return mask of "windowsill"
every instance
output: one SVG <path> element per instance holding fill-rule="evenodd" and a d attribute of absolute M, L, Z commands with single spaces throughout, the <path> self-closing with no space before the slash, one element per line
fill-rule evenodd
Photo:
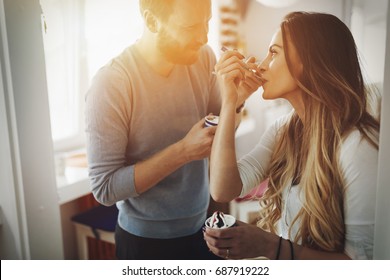
<path fill-rule="evenodd" d="M 57 176 L 57 184 L 59 199 L 59 204 L 64 204 L 78 198 L 90 193 L 91 192 L 90 187 L 88 176 L 88 172 L 87 168 L 83 167 L 66 167 L 65 172 L 63 176 Z"/>
<path fill-rule="evenodd" d="M 87 167 L 85 149 L 70 151 L 66 153 L 58 153 L 56 156 L 57 186 L 59 199 L 59 204 L 63 204 L 71 201 L 90 193 L 91 192 L 90 187 L 88 176 L 88 171 Z"/>

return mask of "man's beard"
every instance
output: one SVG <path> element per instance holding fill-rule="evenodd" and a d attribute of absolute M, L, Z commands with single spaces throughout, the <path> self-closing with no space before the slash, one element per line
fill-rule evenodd
<path fill-rule="evenodd" d="M 170 62 L 174 64 L 190 65 L 196 62 L 200 53 L 192 46 L 188 45 L 184 46 L 180 45 L 178 41 L 168 34 L 164 28 L 159 35 L 157 43 L 158 48 L 166 59 Z"/>

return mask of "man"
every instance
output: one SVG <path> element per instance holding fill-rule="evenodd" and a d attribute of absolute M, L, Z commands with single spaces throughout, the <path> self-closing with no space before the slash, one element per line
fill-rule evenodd
<path fill-rule="evenodd" d="M 89 172 L 93 194 L 98 201 L 105 205 L 117 204 L 119 215 L 115 236 L 116 240 L 116 254 L 119 259 L 207 259 L 214 258 L 205 244 L 201 230 L 205 220 L 209 201 L 208 178 L 208 158 L 216 128 L 203 126 L 205 116 L 210 113 L 218 114 L 220 109 L 220 98 L 214 70 L 215 56 L 207 44 L 208 23 L 211 17 L 211 0 L 140 0 L 140 9 L 145 22 L 145 29 L 140 39 L 98 72 L 87 95 L 86 125 Z M 248 96 L 254 89 L 242 91 Z"/>

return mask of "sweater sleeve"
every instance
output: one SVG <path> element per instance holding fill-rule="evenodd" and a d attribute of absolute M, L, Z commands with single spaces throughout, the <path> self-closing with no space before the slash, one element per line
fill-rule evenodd
<path fill-rule="evenodd" d="M 134 166 L 127 163 L 125 158 L 128 141 L 129 120 L 131 113 L 131 100 L 128 83 L 119 71 L 107 66 L 100 70 L 94 79 L 91 87 L 86 96 L 86 131 L 88 163 L 89 175 L 92 192 L 97 200 L 104 205 L 111 205 L 121 200 L 131 197 L 138 196 L 135 190 L 134 177 Z"/>
<path fill-rule="evenodd" d="M 345 181 L 344 218 L 346 230 L 345 245 L 345 253 L 353 259 L 372 259 L 374 233 L 375 215 L 377 174 L 378 158 L 378 150 L 370 144 L 367 140 L 363 138 L 359 131 L 353 131 L 343 142 L 340 153 L 340 162 L 342 174 Z"/>

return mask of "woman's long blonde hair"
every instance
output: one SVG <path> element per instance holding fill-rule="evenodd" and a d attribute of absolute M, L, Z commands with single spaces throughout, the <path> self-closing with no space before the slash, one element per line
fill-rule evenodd
<path fill-rule="evenodd" d="M 276 225 L 281 216 L 282 206 L 282 194 L 293 178 L 299 183 L 305 199 L 304 205 L 292 223 L 299 222 L 299 230 L 293 241 L 300 241 L 305 246 L 331 252 L 343 252 L 345 237 L 343 204 L 344 196 L 344 184 L 338 160 L 341 140 L 356 128 L 373 145 L 378 149 L 378 140 L 379 122 L 368 111 L 368 93 L 364 84 L 355 43 L 351 33 L 344 23 L 333 15 L 318 13 L 294 12 L 287 15 L 281 25 L 284 47 L 288 66 L 298 85 L 304 93 L 305 114 L 303 123 L 295 112 L 278 135 L 269 171 L 269 185 L 260 203 L 263 209 L 260 214 L 259 226 L 272 232 L 276 232 Z M 303 67 L 303 72 L 299 77 L 293 73 L 288 45 L 294 44 Z"/>

